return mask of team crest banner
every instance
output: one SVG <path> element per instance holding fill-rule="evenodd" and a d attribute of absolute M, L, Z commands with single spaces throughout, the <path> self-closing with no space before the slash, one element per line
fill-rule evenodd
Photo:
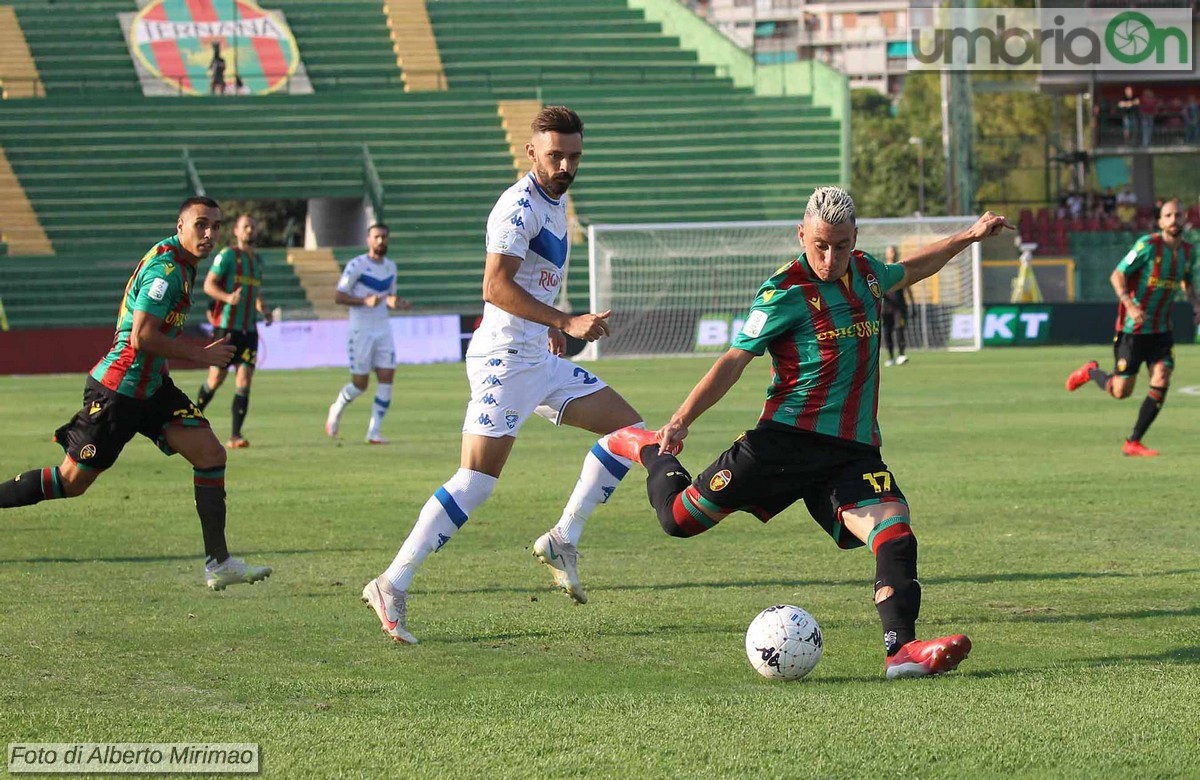
<path fill-rule="evenodd" d="M 290 93 L 312 93 L 312 88 L 305 73 L 298 46 L 282 11 L 262 9 L 252 0 L 147 0 L 137 13 L 118 14 L 145 95 L 200 95 L 221 91 L 225 94 L 266 94 L 279 91 Z M 214 44 L 218 44 L 224 68 L 213 68 Z M 214 72 L 223 89 L 213 88 Z"/>

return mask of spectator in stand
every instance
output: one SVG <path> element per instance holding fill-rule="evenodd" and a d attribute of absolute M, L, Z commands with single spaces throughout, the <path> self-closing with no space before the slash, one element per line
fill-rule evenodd
<path fill-rule="evenodd" d="M 1133 230 L 1137 212 L 1137 206 L 1138 202 L 1136 194 L 1131 190 L 1128 185 L 1117 195 L 1116 202 L 1116 213 L 1122 230 Z"/>
<path fill-rule="evenodd" d="M 224 94 L 225 90 L 225 76 L 226 64 L 221 52 L 221 46 L 219 42 L 213 42 L 212 47 L 213 51 L 212 58 L 208 67 L 211 78 L 210 90 L 212 94 Z"/>
<path fill-rule="evenodd" d="M 1117 208 L 1117 197 L 1112 188 L 1108 187 L 1101 198 L 1102 218 L 1109 218 L 1115 215 Z"/>
<path fill-rule="evenodd" d="M 1068 215 L 1071 219 L 1078 219 L 1082 218 L 1084 207 L 1084 198 L 1076 191 L 1072 191 L 1067 195 L 1066 204 Z"/>
<path fill-rule="evenodd" d="M 1195 94 L 1190 94 L 1183 108 L 1183 112 L 1185 136 L 1185 143 L 1192 144 L 1200 143 L 1200 105 Z"/>
<path fill-rule="evenodd" d="M 1157 115 L 1160 101 L 1154 95 L 1153 90 L 1147 89 L 1142 93 L 1139 103 L 1139 117 L 1141 125 L 1142 146 L 1150 146 L 1153 139 L 1156 115 Z"/>
<path fill-rule="evenodd" d="M 1124 144 L 1129 146 L 1132 142 L 1138 123 L 1138 114 L 1139 100 L 1134 94 L 1132 86 L 1126 86 L 1124 90 L 1124 96 L 1117 104 L 1121 117 Z"/>

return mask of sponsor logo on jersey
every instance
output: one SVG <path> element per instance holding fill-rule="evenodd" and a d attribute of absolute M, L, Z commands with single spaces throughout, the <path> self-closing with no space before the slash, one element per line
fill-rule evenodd
<path fill-rule="evenodd" d="M 87 444 L 80 450 L 80 460 L 88 460 L 95 457 L 97 451 L 94 444 Z"/>
<path fill-rule="evenodd" d="M 169 262 L 164 265 L 164 274 L 169 275 L 175 270 L 175 265 Z"/>
<path fill-rule="evenodd" d="M 809 304 L 814 310 L 819 311 L 821 310 L 822 302 L 820 296 L 814 296 L 816 297 L 808 298 L 807 300 Z"/>
<path fill-rule="evenodd" d="M 762 298 L 764 303 L 769 303 L 772 298 L 773 298 L 776 291 L 773 289 L 768 289 L 763 293 Z"/>
<path fill-rule="evenodd" d="M 155 278 L 151 284 L 147 294 L 152 300 L 159 301 L 163 300 L 169 288 L 167 280 L 163 278 Z"/>
<path fill-rule="evenodd" d="M 532 208 L 532 204 L 530 200 L 523 197 L 518 199 L 517 205 L 522 206 L 524 208 Z"/>
<path fill-rule="evenodd" d="M 726 488 L 730 483 L 732 479 L 732 475 L 729 469 L 724 469 L 714 474 L 709 483 L 709 488 L 711 491 L 718 492 Z"/>
<path fill-rule="evenodd" d="M 1147 282 L 1147 290 L 1161 289 L 1169 291 L 1182 288 L 1184 282 L 1168 279 L 1163 279 L 1151 277 Z"/>
<path fill-rule="evenodd" d="M 873 296 L 877 299 L 881 299 L 883 294 L 878 280 L 874 274 L 868 273 L 866 277 L 866 281 L 869 289 Z"/>
<path fill-rule="evenodd" d="M 855 322 L 847 326 L 820 332 L 816 334 L 817 341 L 823 341 L 833 339 L 874 337 L 878 335 L 880 330 L 880 324 L 879 320 Z"/>
<path fill-rule="evenodd" d="M 561 274 L 548 270 L 540 270 L 539 286 L 549 291 L 557 289 L 561 281 Z"/>
<path fill-rule="evenodd" d="M 505 411 L 505 422 L 508 429 L 513 430 L 516 426 L 519 419 L 519 413 L 515 410 L 510 409 Z"/>
<path fill-rule="evenodd" d="M 756 337 L 761 334 L 763 328 L 768 318 L 768 314 L 760 310 L 752 311 L 743 326 L 742 333 L 749 337 Z"/>
<path fill-rule="evenodd" d="M 172 327 L 181 327 L 184 325 L 186 318 L 186 313 L 177 311 L 168 313 L 164 320 L 165 324 Z"/>

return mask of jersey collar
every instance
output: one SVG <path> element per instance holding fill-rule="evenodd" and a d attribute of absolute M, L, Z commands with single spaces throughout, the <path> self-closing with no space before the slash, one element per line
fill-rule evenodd
<path fill-rule="evenodd" d="M 527 174 L 527 177 L 541 196 L 544 199 L 551 204 L 557 206 L 561 202 L 550 197 L 538 183 L 532 171 Z"/>

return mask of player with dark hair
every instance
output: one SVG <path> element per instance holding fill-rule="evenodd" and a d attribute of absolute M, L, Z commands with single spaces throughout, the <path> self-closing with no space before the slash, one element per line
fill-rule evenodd
<path fill-rule="evenodd" d="M 441 549 L 492 494 L 522 426 L 534 416 L 601 435 L 585 457 L 579 478 L 557 524 L 533 543 L 534 554 L 550 569 L 556 585 L 578 604 L 587 601 L 577 570 L 577 548 L 585 523 L 597 507 L 608 500 L 630 467 L 630 461 L 611 452 L 608 434 L 623 427 L 641 424 L 641 417 L 623 397 L 593 374 L 564 358 L 567 335 L 590 342 L 607 335 L 609 311 L 572 316 L 554 307 L 568 266 L 569 238 L 566 194 L 576 175 L 583 148 L 583 124 L 578 115 L 563 105 L 543 107 L 531 124 L 531 141 L 525 145 L 532 170 L 500 195 L 488 218 L 483 288 L 484 314 L 467 350 L 466 367 L 471 393 L 462 429 L 460 468 L 425 503 L 413 528 L 387 569 L 363 588 L 362 598 L 375 612 L 384 631 L 398 642 L 417 643 L 407 628 L 407 590 L 419 567 L 432 553 Z"/>
<path fill-rule="evenodd" d="M 1065 387 L 1073 392 L 1091 381 L 1114 398 L 1125 399 L 1132 395 L 1140 368 L 1144 362 L 1150 375 L 1150 389 L 1142 403 L 1133 430 L 1123 446 L 1123 455 L 1137 457 L 1157 456 L 1158 451 L 1147 448 L 1141 441 L 1164 404 L 1174 366 L 1171 308 L 1178 290 L 1182 290 L 1192 305 L 1195 323 L 1200 325 L 1200 296 L 1197 292 L 1195 246 L 1182 238 L 1184 213 L 1178 198 L 1161 203 L 1158 215 L 1159 232 L 1140 238 L 1113 271 L 1110 280 L 1119 302 L 1114 341 L 1115 368 L 1111 374 L 1100 370 L 1098 361 L 1089 361 L 1068 376 Z"/>
<path fill-rule="evenodd" d="M 330 437 L 336 437 L 340 430 L 340 419 L 347 405 L 367 391 L 371 369 L 375 371 L 378 383 L 365 439 L 367 444 L 384 445 L 390 443 L 382 436 L 381 425 L 391 403 L 396 362 L 394 341 L 388 310 L 412 308 L 410 302 L 396 295 L 397 267 L 387 255 L 390 232 L 386 224 L 377 223 L 370 226 L 367 232 L 368 252 L 351 259 L 344 268 L 335 290 L 335 302 L 349 307 L 348 355 L 351 381 L 344 386 L 330 406 L 326 417 L 325 430 Z"/>
<path fill-rule="evenodd" d="M 181 359 L 212 366 L 226 366 L 234 354 L 228 336 L 206 344 L 179 338 L 191 306 L 197 263 L 211 252 L 222 219 L 218 203 L 206 197 L 191 197 L 181 205 L 176 235 L 157 243 L 141 260 L 126 285 L 111 351 L 93 368 L 85 383 L 82 409 L 55 433 L 55 440 L 66 451 L 61 466 L 30 470 L 0 485 L 0 508 L 27 506 L 45 500 L 81 496 L 104 471 L 115 463 L 125 445 L 138 433 L 153 441 L 166 455 L 178 452 L 193 465 L 195 505 L 200 519 L 206 556 L 205 579 L 209 588 L 220 591 L 232 584 L 256 582 L 270 575 L 272 568 L 249 565 L 229 554 L 226 541 L 225 451 L 200 410 L 173 383 L 167 371 L 167 359 Z"/>
<path fill-rule="evenodd" d="M 667 424 L 656 432 L 631 427 L 610 436 L 614 452 L 647 467 L 647 493 L 665 532 L 676 537 L 692 537 L 710 529 L 731 513 L 742 509 L 765 522 L 802 499 L 811 515 L 843 550 L 867 545 L 876 557 L 875 602 L 882 623 L 887 678 L 926 676 L 951 671 L 968 655 L 972 643 L 961 633 L 924 642 L 916 639 L 916 623 L 921 603 L 921 587 L 917 577 L 917 542 L 910 526 L 908 502 L 881 457 L 877 413 L 881 300 L 886 292 L 909 286 L 940 271 L 952 258 L 976 242 L 1011 227 L 1004 218 L 987 212 L 970 228 L 928 246 L 902 262 L 888 265 L 854 248 L 857 237 L 855 207 L 848 193 L 835 187 L 823 187 L 810 196 L 798 235 L 805 252 L 772 275 L 760 288 L 743 327 L 730 348 L 701 379 Z M 757 427 L 744 433 L 693 481 L 676 457 L 691 425 L 731 389 L 752 359 L 769 350 L 775 371 Z"/>
<path fill-rule="evenodd" d="M 224 381 L 230 367 L 236 367 L 236 386 L 231 406 L 232 426 L 227 448 L 244 448 L 251 445 L 242 435 L 242 427 L 247 414 L 258 349 L 257 321 L 260 313 L 268 326 L 272 323 L 272 316 L 262 295 L 263 260 L 255 250 L 256 221 L 248 213 L 238 216 L 233 233 L 236 242 L 218 254 L 204 281 L 203 290 L 214 302 L 211 315 L 214 339 L 222 339 L 228 333 L 235 355 L 229 366 L 211 366 L 206 380 L 201 386 L 197 396 L 197 405 L 203 412 Z"/>

